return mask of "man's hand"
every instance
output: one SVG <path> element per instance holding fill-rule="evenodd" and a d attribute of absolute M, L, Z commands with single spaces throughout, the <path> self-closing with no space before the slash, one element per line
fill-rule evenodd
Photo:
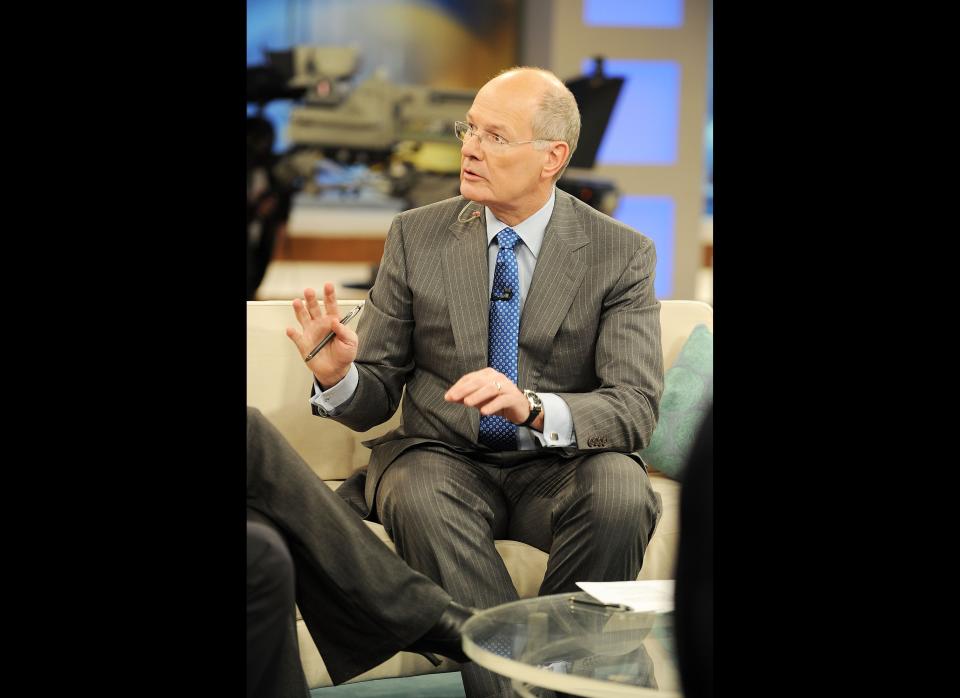
<path fill-rule="evenodd" d="M 352 329 L 340 323 L 340 319 L 333 284 L 328 282 L 324 284 L 324 304 L 320 304 L 315 290 L 311 288 L 304 289 L 304 299 L 293 299 L 293 309 L 297 320 L 302 328 L 302 332 L 290 327 L 286 328 L 286 335 L 294 342 L 303 358 L 332 330 L 336 335 L 307 365 L 324 389 L 331 387 L 344 378 L 356 356 L 358 347 L 358 336 Z"/>
<path fill-rule="evenodd" d="M 515 424 L 522 424 L 530 415 L 529 401 L 520 389 L 501 373 L 489 367 L 478 371 L 469 373 L 460 378 L 443 396 L 446 401 L 464 404 L 469 407 L 477 407 L 484 416 L 498 415 Z M 542 412 L 529 427 L 542 432 L 544 416 Z"/>

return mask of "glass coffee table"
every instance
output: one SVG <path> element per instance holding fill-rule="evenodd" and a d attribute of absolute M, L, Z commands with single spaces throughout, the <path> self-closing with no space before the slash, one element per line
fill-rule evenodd
<path fill-rule="evenodd" d="M 510 679 L 517 694 L 526 698 L 558 698 L 566 694 L 596 698 L 627 696 L 656 696 L 660 698 L 681 698 L 675 651 L 672 612 L 632 612 L 604 606 L 584 592 L 526 599 L 483 610 L 467 621 L 463 629 L 463 647 L 466 654 L 479 665 Z"/>

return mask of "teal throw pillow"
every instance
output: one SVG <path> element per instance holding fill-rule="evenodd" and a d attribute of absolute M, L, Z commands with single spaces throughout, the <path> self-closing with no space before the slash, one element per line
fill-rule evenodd
<path fill-rule="evenodd" d="M 652 436 L 649 446 L 640 453 L 646 463 L 671 478 L 680 481 L 686 461 L 703 419 L 713 400 L 713 336 L 704 324 L 699 324 L 693 330 L 681 350 L 674 364 L 666 372 L 664 378 L 664 390 L 660 404 L 659 422 Z"/>

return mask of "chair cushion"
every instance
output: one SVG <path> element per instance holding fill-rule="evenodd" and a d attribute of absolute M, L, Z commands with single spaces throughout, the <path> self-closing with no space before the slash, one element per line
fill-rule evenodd
<path fill-rule="evenodd" d="M 660 404 L 659 420 L 648 447 L 640 452 L 643 458 L 652 468 L 676 480 L 680 480 L 687 457 L 702 421 L 713 399 L 713 337 L 705 324 L 699 324 L 693 329 L 673 365 L 664 374 L 664 391 Z"/>

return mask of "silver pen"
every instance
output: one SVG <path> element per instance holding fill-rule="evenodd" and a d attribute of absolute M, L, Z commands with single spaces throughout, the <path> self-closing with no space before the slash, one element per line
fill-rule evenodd
<path fill-rule="evenodd" d="M 304 359 L 305 362 L 309 362 L 313 358 L 336 336 L 335 332 L 329 332 L 320 342 Z M 358 304 L 339 321 L 345 325 L 362 310 L 362 304 Z"/>

